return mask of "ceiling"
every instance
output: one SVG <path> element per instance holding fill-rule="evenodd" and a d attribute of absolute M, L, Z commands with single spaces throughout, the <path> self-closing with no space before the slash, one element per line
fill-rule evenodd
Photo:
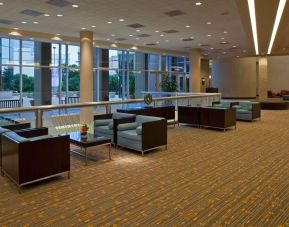
<path fill-rule="evenodd" d="M 118 43 L 119 45 L 124 44 L 157 48 L 160 52 L 161 49 L 183 52 L 187 52 L 192 48 L 201 48 L 203 58 L 213 58 L 239 56 L 254 56 L 254 49 L 251 28 L 246 0 L 118 0 L 9 0 L 0 0 L 3 4 L 0 8 L 0 27 L 7 29 L 19 28 L 19 32 L 24 31 L 47 33 L 60 36 L 79 37 L 79 32 L 84 28 L 94 32 L 95 41 Z M 257 18 L 258 27 L 263 28 L 258 30 L 260 46 L 260 53 L 264 52 L 268 45 L 278 4 L 278 0 L 256 0 Z M 278 44 L 274 45 L 272 53 L 284 53 L 283 47 L 289 47 L 285 32 L 289 33 L 289 25 L 284 21 L 284 17 L 289 15 L 288 4 L 287 5 L 281 23 L 285 30 L 281 34 L 277 33 Z M 127 25 L 139 24 L 144 26 L 139 28 L 132 28 Z M 179 14 L 175 16 L 167 16 L 166 12 Z M 174 33 L 166 33 L 167 29 L 179 31 Z M 79 8 L 73 8 L 71 4 L 78 4 Z M 37 12 L 27 12 L 22 10 L 32 10 Z M 199 6 L 194 3 L 203 2 Z M 49 1 L 56 4 L 48 4 Z M 43 16 L 47 13 L 51 16 Z M 56 14 L 62 14 L 61 18 Z M 28 22 L 23 25 L 22 21 Z"/>

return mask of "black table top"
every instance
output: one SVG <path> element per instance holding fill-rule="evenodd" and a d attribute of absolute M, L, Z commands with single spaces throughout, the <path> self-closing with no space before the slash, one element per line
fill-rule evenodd
<path fill-rule="evenodd" d="M 110 143 L 111 143 L 111 139 L 100 135 L 95 134 L 87 133 L 87 138 L 81 138 L 81 136 L 80 132 L 72 132 L 67 134 L 70 136 L 70 142 L 73 144 L 83 147 L 89 147 L 103 144 Z"/>

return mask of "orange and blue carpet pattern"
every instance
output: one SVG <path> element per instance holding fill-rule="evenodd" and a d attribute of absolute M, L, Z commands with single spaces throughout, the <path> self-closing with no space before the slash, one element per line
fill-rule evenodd
<path fill-rule="evenodd" d="M 174 129 L 171 125 L 168 130 L 168 150 L 160 149 L 148 153 L 143 157 L 138 153 L 122 149 L 118 150 L 112 149 L 112 162 L 107 159 L 107 147 L 92 148 L 88 151 L 97 158 L 97 162 L 90 161 L 88 166 L 84 166 L 84 160 L 80 157 L 71 154 L 71 180 L 66 179 L 66 175 L 39 183 L 24 187 L 22 194 L 18 194 L 17 189 L 14 184 L 5 177 L 0 177 L 0 226 L 158 226 L 276 226 L 281 227 L 289 226 L 289 111 L 262 111 L 262 121 L 250 122 L 238 122 L 236 130 L 232 129 L 226 132 L 206 129 L 199 129 L 183 125 Z"/>

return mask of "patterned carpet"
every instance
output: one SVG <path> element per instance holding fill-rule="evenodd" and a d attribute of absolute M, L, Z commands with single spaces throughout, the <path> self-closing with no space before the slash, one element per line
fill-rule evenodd
<path fill-rule="evenodd" d="M 262 120 L 254 122 L 237 122 L 237 130 L 230 130 L 226 132 L 206 129 L 199 129 L 183 125 L 175 128 L 169 127 L 168 150 L 161 149 L 148 153 L 143 158 L 139 153 L 123 150 L 113 150 L 111 162 L 107 160 L 107 147 L 98 147 L 97 151 L 90 149 L 91 153 L 95 154 L 99 161 L 95 162 L 90 161 L 88 166 L 84 166 L 83 158 L 71 155 L 72 169 L 72 175 L 70 181 L 65 176 L 32 185 L 25 187 L 22 194 L 18 194 L 17 189 L 14 184 L 5 177 L 0 177 L 0 225 L 5 226 L 159 226 L 276 226 L 281 227 L 289 225 L 289 111 L 262 111 Z"/>

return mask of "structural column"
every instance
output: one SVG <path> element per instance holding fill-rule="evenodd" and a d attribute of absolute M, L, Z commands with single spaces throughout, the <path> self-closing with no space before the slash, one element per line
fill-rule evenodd
<path fill-rule="evenodd" d="M 209 79 L 210 71 L 209 60 L 207 59 L 201 59 L 201 92 L 206 92 L 206 88 L 209 87 L 210 87 L 210 77 Z"/>
<path fill-rule="evenodd" d="M 267 57 L 260 57 L 259 60 L 259 66 L 258 73 L 259 71 L 258 78 L 258 82 L 257 80 L 258 86 L 258 92 L 259 98 L 260 100 L 264 100 L 267 99 L 267 95 L 268 85 L 267 81 L 268 79 L 268 61 Z"/>
<path fill-rule="evenodd" d="M 80 34 L 80 99 L 81 103 L 86 102 L 92 102 L 93 100 L 93 32 L 89 31 L 81 31 Z M 92 125 L 93 121 L 93 107 L 87 107 L 85 108 L 81 108 L 80 115 L 80 123 L 83 124 L 87 124 Z"/>
<path fill-rule="evenodd" d="M 196 48 L 197 49 L 193 49 L 189 52 L 190 66 L 190 92 L 194 92 L 198 93 L 201 92 L 201 58 L 200 53 L 201 53 L 200 49 Z"/>

